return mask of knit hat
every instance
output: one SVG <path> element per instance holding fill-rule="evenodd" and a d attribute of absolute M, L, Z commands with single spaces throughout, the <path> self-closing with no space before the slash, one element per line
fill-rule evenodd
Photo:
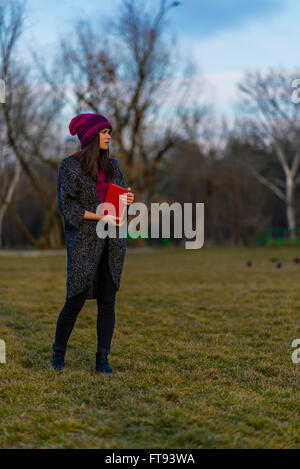
<path fill-rule="evenodd" d="M 105 128 L 109 128 L 112 132 L 112 127 L 109 121 L 102 115 L 94 113 L 87 113 L 83 114 L 80 114 L 74 117 L 71 121 L 69 125 L 70 135 L 75 135 L 76 133 L 81 143 L 81 149 L 91 141 L 95 136 L 98 133 Z"/>

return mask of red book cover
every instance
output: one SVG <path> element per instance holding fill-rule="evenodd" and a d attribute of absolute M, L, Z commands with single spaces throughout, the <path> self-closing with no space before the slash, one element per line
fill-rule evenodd
<path fill-rule="evenodd" d="M 127 205 L 123 204 L 120 200 L 120 211 L 119 208 L 119 195 L 130 192 L 123 187 L 112 183 L 109 183 L 106 193 L 105 199 L 103 203 L 103 215 L 110 214 L 120 218 L 120 222 L 122 221 Z M 113 209 L 107 204 L 111 203 L 115 208 L 115 213 L 113 213 Z"/>

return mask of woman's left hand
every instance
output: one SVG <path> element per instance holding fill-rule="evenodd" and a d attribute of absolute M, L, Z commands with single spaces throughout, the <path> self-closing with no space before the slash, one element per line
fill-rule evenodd
<path fill-rule="evenodd" d="M 120 197 L 121 202 L 126 205 L 131 205 L 133 202 L 134 198 L 134 194 L 132 192 L 128 192 L 128 193 L 121 194 Z M 128 187 L 127 190 L 130 191 L 131 189 L 131 187 Z"/>

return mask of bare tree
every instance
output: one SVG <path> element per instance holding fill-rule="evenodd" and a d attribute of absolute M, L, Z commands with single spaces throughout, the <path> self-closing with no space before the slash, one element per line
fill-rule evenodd
<path fill-rule="evenodd" d="M 7 74 L 9 60 L 14 44 L 21 34 L 24 8 L 24 4 L 19 3 L 19 5 L 11 5 L 11 20 L 9 24 L 6 23 L 6 14 L 7 8 L 5 8 L 4 1 L 0 0 L 0 41 L 1 51 L 0 55 L 1 59 L 0 68 L 0 74 L 1 78 L 6 85 L 4 78 Z M 21 169 L 19 164 L 15 164 L 13 177 L 8 177 L 8 173 L 4 171 L 6 165 L 5 160 L 4 152 L 6 140 L 5 136 L 4 121 L 3 115 L 1 112 L 0 117 L 1 128 L 0 126 L 0 144 L 1 166 L 0 170 L 1 178 L 1 183 L 3 194 L 6 194 L 5 199 L 6 203 L 11 203 L 12 198 L 20 178 Z M 0 207 L 0 248 L 2 245 L 2 239 L 3 221 L 7 206 L 4 202 Z M 4 101 L 0 106 L 4 107 L 6 99 L 6 95 Z"/>
<path fill-rule="evenodd" d="M 0 76 L 4 79 L 6 86 L 6 102 L 0 105 L 1 139 L 2 146 L 6 151 L 1 153 L 2 184 L 0 191 L 1 213 L 2 220 L 6 209 L 13 216 L 20 229 L 31 243 L 41 248 L 58 246 L 61 239 L 61 221 L 58 216 L 57 208 L 56 185 L 50 181 L 46 188 L 41 181 L 36 165 L 46 165 L 56 175 L 59 160 L 56 154 L 56 149 L 54 145 L 56 141 L 54 124 L 57 116 L 62 106 L 60 95 L 49 92 L 38 80 L 35 82 L 29 66 L 21 63 L 17 58 L 16 53 L 18 42 L 22 32 L 25 9 L 25 2 L 17 1 L 8 3 L 3 0 L 0 0 Z M 39 236 L 33 236 L 20 215 L 13 205 L 13 194 L 19 182 L 21 175 L 27 177 L 44 210 L 44 216 Z M 10 174 L 5 170 L 8 163 L 15 165 L 15 172 L 10 181 L 5 181 L 5 174 Z"/>
<path fill-rule="evenodd" d="M 255 141 L 256 146 L 261 145 L 265 148 L 271 148 L 282 173 L 282 178 L 272 178 L 265 175 L 261 169 L 265 166 L 259 162 L 255 164 L 255 157 L 248 160 L 249 168 L 258 181 L 270 189 L 278 198 L 284 202 L 286 209 L 287 224 L 292 238 L 295 238 L 296 220 L 294 201 L 295 188 L 300 184 L 300 173 L 299 169 L 300 157 L 300 108 L 292 100 L 292 89 L 291 85 L 294 79 L 298 77 L 299 73 L 289 73 L 279 72 L 271 69 L 265 76 L 261 72 L 247 73 L 238 86 L 242 94 L 242 101 L 241 105 L 244 115 L 242 122 L 244 133 L 250 141 Z M 261 153 L 266 155 L 266 151 Z"/>
<path fill-rule="evenodd" d="M 65 72 L 70 78 L 75 97 L 75 112 L 94 112 L 111 116 L 113 123 L 113 151 L 126 172 L 128 185 L 135 188 L 136 200 L 146 200 L 148 191 L 153 182 L 160 163 L 174 145 L 181 128 L 184 132 L 182 115 L 178 112 L 188 105 L 193 87 L 191 79 L 194 72 L 188 63 L 185 80 L 177 79 L 178 84 L 176 88 L 174 74 L 180 71 L 180 58 L 176 57 L 175 39 L 170 45 L 163 39 L 164 21 L 169 9 L 178 6 L 180 2 L 169 2 L 161 0 L 156 13 L 151 2 L 150 13 L 145 10 L 145 3 L 129 0 L 124 0 L 116 18 L 110 18 L 103 33 L 95 32 L 89 21 L 80 20 L 76 26 L 75 36 L 77 40 L 71 46 L 69 39 L 61 39 L 62 57 Z M 195 115 L 194 124 L 199 121 L 199 108 L 189 113 Z M 197 108 L 197 102 L 194 94 L 192 105 Z M 184 120 L 189 118 L 184 114 Z"/>

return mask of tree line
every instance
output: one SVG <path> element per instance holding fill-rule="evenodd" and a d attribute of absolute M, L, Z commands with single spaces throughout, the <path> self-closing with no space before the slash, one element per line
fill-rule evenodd
<path fill-rule="evenodd" d="M 297 236 L 296 228 L 299 223 L 299 206 L 298 199 L 300 179 L 299 106 L 292 99 L 292 82 L 300 76 L 298 71 L 275 70 L 246 72 L 236 88 L 239 104 L 233 125 L 219 119 L 210 103 L 203 104 L 205 90 L 196 78 L 200 73 L 189 57 L 179 56 L 176 38 L 166 36 L 166 19 L 171 8 L 180 8 L 180 3 L 161 0 L 156 11 L 152 7 L 149 12 L 132 0 L 125 0 L 115 16 L 94 26 L 91 20 L 80 19 L 76 22 L 72 36 L 61 37 L 51 60 L 40 54 L 35 44 L 31 50 L 32 63 L 24 63 L 19 51 L 27 18 L 27 1 L 8 2 L 0 0 L 0 77 L 5 84 L 5 102 L 0 104 L 0 247 L 33 246 L 41 249 L 62 247 L 64 242 L 62 218 L 58 211 L 56 190 L 57 172 L 61 159 L 80 149 L 76 139 L 67 135 L 69 118 L 80 112 L 93 112 L 107 115 L 113 124 L 112 155 L 118 159 L 126 177 L 126 181 L 135 193 L 135 200 L 147 203 L 164 201 L 173 202 L 205 202 L 205 243 L 218 244 L 247 245 L 254 242 L 256 234 L 272 226 L 288 228 L 292 239 Z"/>

